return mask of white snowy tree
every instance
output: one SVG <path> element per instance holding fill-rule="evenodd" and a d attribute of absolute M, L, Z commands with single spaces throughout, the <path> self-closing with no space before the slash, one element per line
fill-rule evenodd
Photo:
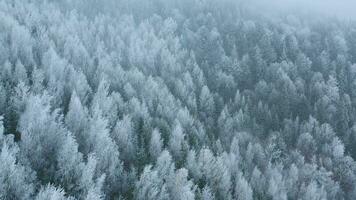
<path fill-rule="evenodd" d="M 235 194 L 235 198 L 239 200 L 252 200 L 253 198 L 253 193 L 251 188 L 249 184 L 243 176 L 241 172 L 237 175 L 236 179 Z"/>
<path fill-rule="evenodd" d="M 140 177 L 139 181 L 136 183 L 135 198 L 135 199 L 140 200 L 167 200 L 169 199 L 169 195 L 167 189 L 167 187 L 163 180 L 159 176 L 157 171 L 152 169 L 152 166 L 146 166 Z"/>
<path fill-rule="evenodd" d="M 151 159 L 155 161 L 161 153 L 162 151 L 163 145 L 163 141 L 161 137 L 161 134 L 158 129 L 154 129 L 152 132 L 151 138 L 150 141 L 150 146 L 149 148 Z"/>
<path fill-rule="evenodd" d="M 178 122 L 176 122 L 176 124 L 173 129 L 170 137 L 169 144 L 169 148 L 175 160 L 180 161 L 183 157 L 183 153 L 185 142 L 185 135 L 183 131 L 183 129 L 180 123 Z"/>
<path fill-rule="evenodd" d="M 122 120 L 118 120 L 111 134 L 113 139 L 116 143 L 120 151 L 120 153 L 121 157 L 124 162 L 131 163 L 135 161 L 136 157 L 136 149 L 137 141 L 136 136 L 134 130 L 134 125 L 133 125 L 131 117 L 127 115 L 125 115 Z"/>
<path fill-rule="evenodd" d="M 34 186 L 35 177 L 33 172 L 24 166 L 21 165 L 15 155 L 19 153 L 17 147 L 18 146 L 12 147 L 5 143 L 2 146 L 0 154 L 0 161 L 1 165 L 0 170 L 0 199 L 8 200 L 15 199 L 23 200 L 31 198 L 34 193 L 35 185 Z"/>
<path fill-rule="evenodd" d="M 74 200 L 74 198 L 68 197 L 66 197 L 66 195 L 62 188 L 56 188 L 55 186 L 51 185 L 47 185 L 47 186 L 42 188 L 36 196 L 35 200 L 49 200 L 47 199 L 56 200 Z"/>

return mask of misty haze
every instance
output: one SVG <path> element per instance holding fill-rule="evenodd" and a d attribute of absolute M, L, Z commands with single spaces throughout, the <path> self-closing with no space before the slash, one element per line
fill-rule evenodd
<path fill-rule="evenodd" d="M 356 0 L 0 0 L 0 200 L 313 200 L 356 200 Z"/>

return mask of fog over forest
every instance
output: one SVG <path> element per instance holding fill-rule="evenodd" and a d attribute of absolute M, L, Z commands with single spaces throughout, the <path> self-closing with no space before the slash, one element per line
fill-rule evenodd
<path fill-rule="evenodd" d="M 356 200 L 356 59 L 356 1 L 348 0 L 122 0 L 0 0 L 0 200 L 280 200 Z"/>
<path fill-rule="evenodd" d="M 340 18 L 346 20 L 356 20 L 356 14 L 355 10 L 356 6 L 356 1 L 352 0 L 240 0 L 244 6 L 252 8 L 257 10 L 260 12 L 277 14 L 283 13 L 284 14 L 308 13 L 311 14 L 321 14 L 325 17 L 335 17 Z M 314 15 L 310 17 L 315 17 Z"/>

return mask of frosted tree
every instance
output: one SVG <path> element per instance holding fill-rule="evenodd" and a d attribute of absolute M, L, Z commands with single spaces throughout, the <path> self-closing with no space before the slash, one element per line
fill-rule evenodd
<path fill-rule="evenodd" d="M 0 85 L 0 114 L 4 115 L 5 113 L 7 94 L 7 92 L 3 85 L 1 83 Z"/>
<path fill-rule="evenodd" d="M 15 83 L 23 82 L 24 83 L 28 83 L 27 72 L 25 68 L 21 62 L 22 61 L 17 61 L 15 67 L 12 77 L 13 77 Z"/>
<path fill-rule="evenodd" d="M 316 149 L 316 145 L 312 135 L 309 134 L 311 133 L 305 133 L 301 134 L 298 140 L 297 145 L 298 148 L 301 152 L 306 158 L 307 159 L 311 159 L 310 156 L 312 156 Z"/>
<path fill-rule="evenodd" d="M 26 27 L 25 26 L 21 26 L 18 21 L 8 21 L 8 23 L 4 23 L 5 26 L 4 29 L 11 37 L 11 38 L 14 42 L 12 43 L 8 46 L 10 53 L 9 57 L 12 62 L 15 62 L 15 60 L 20 59 L 22 63 L 26 66 L 30 66 L 33 62 L 32 48 L 33 46 L 33 39 L 30 34 L 30 30 Z M 4 19 L 8 19 L 10 18 L 6 18 Z"/>
<path fill-rule="evenodd" d="M 152 159 L 152 160 L 156 160 L 161 153 L 162 151 L 163 145 L 163 141 L 161 137 L 161 134 L 158 129 L 154 129 L 152 132 L 151 138 L 150 141 L 150 145 L 149 149 L 150 155 Z"/>
<path fill-rule="evenodd" d="M 271 167 L 269 173 L 270 177 L 268 183 L 268 193 L 272 198 L 274 200 L 286 200 L 287 198 L 286 192 L 285 189 L 285 183 L 283 177 L 283 176 L 280 172 L 279 168 L 275 167 L 272 168 Z"/>
<path fill-rule="evenodd" d="M 218 199 L 227 199 L 231 198 L 230 194 L 231 180 L 230 174 L 228 173 L 228 169 L 224 164 L 222 158 L 215 158 L 211 151 L 208 149 L 202 149 L 199 154 L 198 161 L 199 168 L 201 169 L 202 175 L 203 180 L 207 183 L 218 196 Z"/>
<path fill-rule="evenodd" d="M 102 109 L 102 113 L 104 117 L 108 120 L 108 124 L 111 128 L 115 122 L 116 118 L 115 116 L 117 112 L 117 108 L 115 103 L 114 102 L 112 97 L 109 92 L 109 89 L 110 85 L 106 80 L 104 77 L 100 82 L 91 104 L 91 107 L 92 113 L 96 108 L 97 105 L 101 111 Z"/>
<path fill-rule="evenodd" d="M 136 154 L 137 137 L 134 131 L 134 126 L 132 122 L 131 117 L 127 115 L 125 115 L 122 120 L 117 121 L 113 131 L 112 132 L 112 136 L 118 147 L 120 151 L 121 159 L 127 163 L 131 163 L 135 161 L 136 157 L 135 158 Z"/>
<path fill-rule="evenodd" d="M 75 91 L 73 91 L 66 116 L 65 117 L 65 123 L 67 127 L 75 136 L 79 144 L 79 148 L 82 150 L 85 141 L 87 136 L 85 134 L 86 129 L 88 125 L 88 112 L 86 108 L 82 104 L 80 100 Z"/>
<path fill-rule="evenodd" d="M 180 123 L 178 122 L 176 122 L 176 124 L 173 129 L 172 132 L 171 137 L 170 135 L 169 146 L 170 150 L 175 160 L 179 161 L 184 157 L 183 155 L 184 151 L 183 153 L 185 142 L 185 135 L 182 128 Z"/>
<path fill-rule="evenodd" d="M 104 190 L 108 191 L 112 195 L 118 195 L 117 193 L 121 190 L 123 190 L 123 184 L 118 184 L 122 178 L 123 172 L 123 168 L 122 163 L 120 159 L 120 154 L 117 146 L 114 142 L 110 137 L 108 126 L 108 119 L 104 118 L 101 111 L 98 105 L 93 108 L 91 116 L 89 122 L 90 126 L 85 139 L 86 143 L 84 149 L 85 154 L 94 153 L 98 160 L 97 170 L 106 174 L 106 179 L 104 185 Z"/>
<path fill-rule="evenodd" d="M 17 131 L 17 126 L 19 122 L 20 115 L 24 112 L 28 98 L 30 94 L 29 87 L 22 82 L 19 82 L 17 86 L 14 89 L 13 95 L 10 98 L 10 102 L 11 102 L 7 108 L 6 109 L 5 118 L 4 123 L 5 121 L 5 126 L 8 130 L 10 132 L 16 134 L 18 130 Z"/>
<path fill-rule="evenodd" d="M 185 103 L 190 110 L 194 110 L 195 111 L 197 110 L 196 99 L 195 90 L 195 86 L 192 78 L 190 73 L 186 72 L 183 77 L 182 80 L 178 80 L 176 84 L 177 92 L 180 97 Z"/>
<path fill-rule="evenodd" d="M 102 189 L 105 179 L 105 174 L 101 174 L 98 178 L 96 174 L 97 160 L 95 156 L 96 155 L 90 154 L 87 159 L 87 163 L 82 167 L 81 176 L 79 180 L 79 186 L 81 190 L 80 190 L 79 194 L 86 199 L 100 199 L 104 197 Z"/>
<path fill-rule="evenodd" d="M 68 197 L 66 197 L 65 192 L 60 188 L 56 188 L 56 187 L 52 185 L 48 185 L 45 187 L 41 188 L 41 189 L 37 195 L 36 194 L 35 200 L 46 200 L 50 199 L 57 200 L 74 200 L 74 198 Z"/>
<path fill-rule="evenodd" d="M 67 76 L 68 68 L 68 64 L 66 60 L 60 57 L 56 51 L 52 46 L 43 56 L 42 63 L 46 66 L 45 71 L 45 78 L 48 85 L 47 88 L 48 92 L 54 97 L 53 102 L 54 106 L 60 106 L 65 98 L 65 84 Z"/>
<path fill-rule="evenodd" d="M 213 200 L 215 199 L 214 195 L 211 190 L 208 186 L 205 186 L 202 191 L 201 198 L 203 200 Z"/>
<path fill-rule="evenodd" d="M 67 133 L 61 122 L 62 117 L 59 113 L 59 110 L 51 111 L 51 107 L 50 103 L 51 97 L 45 94 L 40 96 L 30 96 L 27 102 L 25 111 L 20 117 L 18 129 L 21 133 L 21 139 L 20 148 L 22 152 L 22 158 L 29 162 L 31 168 L 35 170 L 40 179 L 45 182 L 53 180 L 56 167 L 58 153 L 65 140 Z"/>
<path fill-rule="evenodd" d="M 299 175 L 299 171 L 295 164 L 293 164 L 290 167 L 289 171 L 288 169 L 288 177 L 286 181 L 286 186 L 288 193 L 288 197 L 291 198 L 296 198 L 297 194 L 298 182 Z"/>
<path fill-rule="evenodd" d="M 229 153 L 223 152 L 221 156 L 225 166 L 228 168 L 229 174 L 231 174 L 231 177 L 233 180 L 238 173 L 240 168 L 240 164 L 241 160 L 238 140 L 237 140 L 235 136 L 233 140 L 231 143 L 230 151 Z"/>
<path fill-rule="evenodd" d="M 304 192 L 302 196 L 302 198 L 306 200 L 306 199 L 315 200 L 325 200 L 327 199 L 327 195 L 323 187 L 318 186 L 316 182 L 315 181 L 311 181 L 306 188 L 305 194 Z"/>
<path fill-rule="evenodd" d="M 201 90 L 199 98 L 199 113 L 201 117 L 203 122 L 205 122 L 206 125 L 209 132 L 212 128 L 213 128 L 215 112 L 215 102 L 213 97 L 208 87 L 207 86 L 203 86 L 203 87 Z"/>
<path fill-rule="evenodd" d="M 236 179 L 235 194 L 235 198 L 239 200 L 252 200 L 253 198 L 253 193 L 251 188 L 249 184 L 245 179 L 241 173 L 241 172 L 237 175 Z"/>
<path fill-rule="evenodd" d="M 196 180 L 199 180 L 201 178 L 201 174 L 200 167 L 198 164 L 196 153 L 194 150 L 190 150 L 187 154 L 186 162 L 186 166 L 185 166 L 189 171 L 190 175 Z"/>
<path fill-rule="evenodd" d="M 172 157 L 168 151 L 166 150 L 164 150 L 157 159 L 156 165 L 155 168 L 158 172 L 158 174 L 162 179 L 167 180 L 173 176 L 175 171 L 175 165 L 173 162 Z"/>
<path fill-rule="evenodd" d="M 92 89 L 89 85 L 87 78 L 83 73 L 83 72 L 72 69 L 70 75 L 68 83 L 67 82 L 69 88 L 73 88 L 74 92 L 75 90 L 80 100 L 83 104 L 86 104 L 88 102 L 89 98 L 92 93 Z"/>
<path fill-rule="evenodd" d="M 209 116 L 213 116 L 213 115 L 215 111 L 215 105 L 214 100 L 211 93 L 210 92 L 209 88 L 207 86 L 203 86 L 203 87 L 200 94 L 199 99 L 199 103 L 201 111 L 205 113 L 202 115 L 208 115 L 205 117 Z"/>
<path fill-rule="evenodd" d="M 231 180 L 231 176 L 228 172 L 228 168 L 227 167 L 224 163 L 223 158 L 220 156 L 219 156 L 216 161 L 216 166 L 214 166 L 213 171 L 213 175 L 211 178 L 211 186 L 214 185 L 216 185 L 217 193 L 220 199 L 231 199 L 231 186 L 232 188 Z"/>
<path fill-rule="evenodd" d="M 264 193 L 266 185 L 266 181 L 264 176 L 260 170 L 259 170 L 256 166 L 252 172 L 250 179 L 250 183 L 251 187 L 253 190 L 253 195 L 257 197 L 262 198 L 264 195 Z"/>
<path fill-rule="evenodd" d="M 1 66 L 3 70 L 2 69 L 1 76 L 1 81 L 5 83 L 8 83 L 12 81 L 11 79 L 12 75 L 12 68 L 11 64 L 7 59 Z"/>
<path fill-rule="evenodd" d="M 168 180 L 169 187 L 171 188 L 170 191 L 170 196 L 172 200 L 194 200 L 195 196 L 193 184 L 189 179 L 188 181 L 188 172 L 186 169 L 182 168 L 182 169 L 177 170 L 172 178 L 173 179 Z"/>
<path fill-rule="evenodd" d="M 23 199 L 27 199 L 31 198 L 34 193 L 35 185 L 35 177 L 33 172 L 20 164 L 16 156 L 18 152 L 17 146 L 12 147 L 5 143 L 2 146 L 0 154 L 0 160 L 1 164 L 0 173 L 0 198 L 5 200 L 18 199 L 22 200 Z"/>
<path fill-rule="evenodd" d="M 230 114 L 227 107 L 225 106 L 220 115 L 218 119 L 218 122 L 219 132 L 221 135 L 222 141 L 225 148 L 226 148 L 229 146 L 232 139 L 232 136 L 234 132 L 234 123 L 233 119 Z"/>
<path fill-rule="evenodd" d="M 136 184 L 135 197 L 135 199 L 140 200 L 167 200 L 169 199 L 169 195 L 167 190 L 167 186 L 159 176 L 157 171 L 156 170 L 152 170 L 152 166 L 147 166 L 142 173 L 139 180 Z"/>
<path fill-rule="evenodd" d="M 94 179 L 91 183 L 87 189 L 86 187 L 86 191 L 85 200 L 101 200 L 105 199 L 105 196 L 103 191 L 102 190 L 103 185 L 105 180 L 105 175 L 102 175 L 96 179 L 94 183 Z M 91 177 L 93 177 L 94 176 L 93 171 L 90 170 L 93 168 L 90 168 L 91 166 L 89 162 L 87 166 L 88 168 L 89 166 L 89 172 L 91 173 Z M 86 175 L 88 174 L 83 174 Z"/>
<path fill-rule="evenodd" d="M 34 67 L 33 71 L 32 69 L 31 77 L 32 85 L 31 90 L 34 92 L 32 93 L 38 94 L 42 92 L 44 88 L 44 83 L 45 75 L 43 69 L 36 67 Z"/>
<path fill-rule="evenodd" d="M 78 145 L 75 139 L 70 135 L 68 135 L 65 140 L 63 145 L 59 151 L 58 162 L 58 169 L 56 172 L 56 181 L 61 184 L 64 190 L 69 194 L 75 197 L 82 197 L 91 193 L 91 195 L 98 194 L 100 197 L 101 191 L 101 186 L 99 187 L 99 191 L 90 191 L 94 188 L 98 188 L 96 185 L 94 173 L 95 173 L 96 162 L 95 158 L 91 155 L 89 155 L 87 163 L 85 163 L 82 154 L 78 150 Z"/>

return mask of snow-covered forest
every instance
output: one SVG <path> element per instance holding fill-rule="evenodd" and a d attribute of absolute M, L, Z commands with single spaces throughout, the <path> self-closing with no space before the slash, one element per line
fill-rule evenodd
<path fill-rule="evenodd" d="M 242 5 L 235 0 L 0 0 L 0 200 L 7 200 L 268 200 L 356 200 L 356 21 L 318 15 L 294 14 L 267 15 Z"/>

